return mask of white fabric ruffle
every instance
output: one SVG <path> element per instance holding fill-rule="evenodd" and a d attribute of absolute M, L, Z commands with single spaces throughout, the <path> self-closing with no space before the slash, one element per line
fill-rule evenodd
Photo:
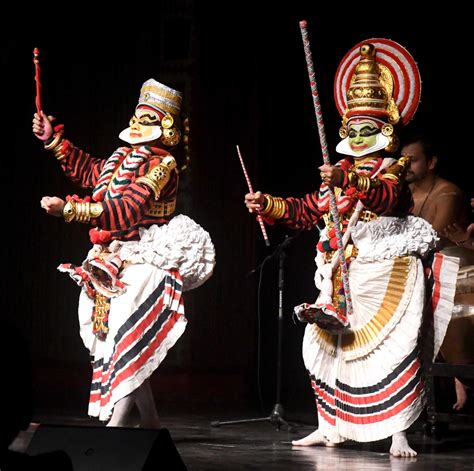
<path fill-rule="evenodd" d="M 413 216 L 409 216 L 405 218 L 387 217 L 381 217 L 373 221 L 357 223 L 352 230 L 352 239 L 358 250 L 357 259 L 361 261 L 373 261 L 413 255 L 425 256 L 430 250 L 435 248 L 439 239 L 436 232 L 428 222 L 421 218 Z"/>
<path fill-rule="evenodd" d="M 154 225 L 146 229 L 140 229 L 140 240 L 127 242 L 114 241 L 110 246 L 111 252 L 118 252 L 122 260 L 134 263 L 149 263 L 165 270 L 178 270 L 183 280 L 183 290 L 187 291 L 196 288 L 205 282 L 212 274 L 215 264 L 215 250 L 209 233 L 193 220 L 187 216 L 180 214 L 171 219 L 169 223 L 161 226 Z"/>
<path fill-rule="evenodd" d="M 320 290 L 317 302 L 318 305 L 325 304 L 332 304 L 333 283 L 332 278 L 333 273 L 339 265 L 339 256 L 337 252 L 333 255 L 331 262 L 326 262 L 324 254 L 318 250 L 315 260 L 317 267 L 314 278 L 316 287 Z M 348 222 L 346 230 L 342 237 L 342 244 L 343 250 L 347 245 L 352 233 L 353 228 L 357 225 L 361 211 L 365 208 L 359 199 Z M 383 162 L 371 178 L 375 178 L 380 172 L 395 162 L 394 158 L 384 158 Z M 326 227 L 320 232 L 320 241 L 324 241 L 329 239 L 327 232 L 328 228 Z"/>

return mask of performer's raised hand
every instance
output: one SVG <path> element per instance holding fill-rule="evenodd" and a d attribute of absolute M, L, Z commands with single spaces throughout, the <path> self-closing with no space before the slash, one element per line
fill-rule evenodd
<path fill-rule="evenodd" d="M 325 164 L 319 167 L 322 182 L 331 187 L 338 186 L 342 186 L 343 176 L 343 171 L 337 167 L 331 165 Z"/>
<path fill-rule="evenodd" d="M 264 205 L 264 198 L 263 194 L 259 191 L 258 191 L 254 193 L 247 193 L 245 196 L 245 204 L 247 207 L 249 212 L 252 213 L 258 213 L 263 209 Z"/>
<path fill-rule="evenodd" d="M 38 112 L 40 113 L 35 113 L 33 118 L 33 122 L 32 126 L 33 132 L 38 139 L 44 142 L 49 140 L 53 134 L 53 129 L 52 122 L 56 119 L 52 116 L 48 116 L 42 111 Z"/>
<path fill-rule="evenodd" d="M 47 214 L 57 217 L 61 217 L 63 214 L 63 210 L 66 203 L 65 201 L 58 197 L 53 197 L 45 196 L 40 200 L 41 207 L 45 210 Z"/>

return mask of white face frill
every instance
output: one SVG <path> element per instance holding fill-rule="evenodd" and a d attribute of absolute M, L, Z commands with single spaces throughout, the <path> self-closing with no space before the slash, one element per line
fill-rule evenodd
<path fill-rule="evenodd" d="M 160 126 L 147 126 L 151 132 L 144 135 L 140 137 L 133 137 L 129 134 L 131 134 L 131 128 L 129 127 L 125 129 L 119 134 L 119 138 L 124 141 L 132 145 L 153 141 L 159 138 L 162 134 L 162 130 Z"/>
<path fill-rule="evenodd" d="M 347 155 L 355 157 L 362 157 L 371 153 L 384 149 L 388 145 L 390 141 L 388 137 L 380 133 L 376 134 L 376 142 L 374 146 L 365 149 L 359 152 L 356 152 L 352 150 L 349 144 L 349 138 L 347 137 L 340 142 L 336 147 L 336 151 L 340 154 Z"/>

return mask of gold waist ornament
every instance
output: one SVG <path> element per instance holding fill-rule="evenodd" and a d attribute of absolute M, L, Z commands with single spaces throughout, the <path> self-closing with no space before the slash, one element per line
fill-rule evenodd
<path fill-rule="evenodd" d="M 166 217 L 174 213 L 176 206 L 176 199 L 167 202 L 157 201 L 152 201 L 150 206 L 146 212 L 146 216 L 155 217 L 159 218 L 160 217 Z"/>

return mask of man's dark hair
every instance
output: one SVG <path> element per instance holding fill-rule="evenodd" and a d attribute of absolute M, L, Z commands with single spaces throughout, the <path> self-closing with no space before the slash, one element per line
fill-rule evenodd
<path fill-rule="evenodd" d="M 423 132 L 417 131 L 411 131 L 401 135 L 401 144 L 400 148 L 412 144 L 418 143 L 420 144 L 427 159 L 431 160 L 434 156 L 439 157 L 438 153 L 438 149 L 431 137 L 427 134 Z"/>

